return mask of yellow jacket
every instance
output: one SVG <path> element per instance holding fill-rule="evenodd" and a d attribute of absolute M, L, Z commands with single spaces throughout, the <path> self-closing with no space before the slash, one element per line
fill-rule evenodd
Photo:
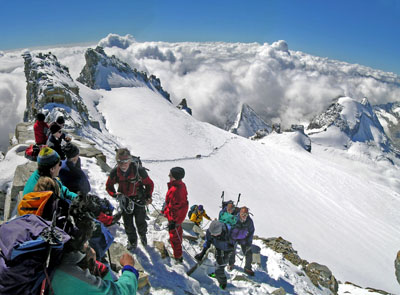
<path fill-rule="evenodd" d="M 202 222 L 203 218 L 203 217 L 209 220 L 211 220 L 211 219 L 206 213 L 204 209 L 202 212 L 199 212 L 196 208 L 192 214 L 190 218 L 190 220 L 198 225 Z"/>

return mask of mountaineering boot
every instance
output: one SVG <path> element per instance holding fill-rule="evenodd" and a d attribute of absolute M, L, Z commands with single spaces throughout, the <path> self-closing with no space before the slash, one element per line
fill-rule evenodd
<path fill-rule="evenodd" d="M 140 239 L 143 246 L 146 247 L 147 245 L 147 237 L 145 236 L 140 236 Z"/>
<path fill-rule="evenodd" d="M 254 276 L 254 274 L 255 276 L 254 271 L 250 270 L 252 269 L 244 268 L 244 272 L 250 276 Z"/>
<path fill-rule="evenodd" d="M 209 273 L 208 276 L 212 278 L 216 278 L 216 277 L 215 273 Z"/>
<path fill-rule="evenodd" d="M 227 284 L 225 283 L 221 284 L 218 286 L 223 290 L 226 288 Z"/>
<path fill-rule="evenodd" d="M 181 258 L 174 258 L 175 262 L 181 264 L 183 263 L 183 256 L 179 257 Z"/>
<path fill-rule="evenodd" d="M 136 250 L 137 246 L 137 242 L 134 242 L 130 243 L 127 247 L 128 251 L 133 252 Z"/>

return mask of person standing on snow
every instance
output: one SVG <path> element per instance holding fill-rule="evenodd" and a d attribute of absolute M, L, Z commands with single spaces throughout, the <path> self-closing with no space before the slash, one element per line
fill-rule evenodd
<path fill-rule="evenodd" d="M 199 205 L 193 212 L 190 217 L 190 221 L 194 222 L 197 226 L 199 226 L 203 219 L 203 217 L 209 220 L 211 220 L 211 218 L 207 215 L 205 210 L 204 209 L 203 205 Z"/>
<path fill-rule="evenodd" d="M 251 265 L 252 263 L 252 243 L 255 230 L 253 220 L 249 216 L 248 207 L 242 207 L 237 217 L 237 221 L 231 230 L 231 237 L 235 244 L 235 248 L 232 254 L 229 259 L 229 264 L 228 269 L 232 270 L 234 266 L 235 260 L 236 245 L 239 244 L 245 257 L 245 263 L 244 272 L 250 276 L 254 276 L 254 272 Z"/>
<path fill-rule="evenodd" d="M 202 260 L 208 248 L 213 244 L 216 250 L 215 256 L 217 264 L 216 268 L 214 273 L 209 274 L 209 276 L 214 277 L 218 280 L 221 289 L 225 289 L 227 284 L 227 278 L 224 269 L 233 250 L 233 245 L 230 236 L 229 227 L 228 229 L 227 225 L 217 220 L 213 220 L 207 230 L 206 235 L 205 242 L 201 253 L 195 255 L 195 259 L 198 261 Z"/>
<path fill-rule="evenodd" d="M 133 221 L 133 217 L 135 217 L 135 221 L 142 245 L 147 247 L 147 233 L 146 210 L 145 205 L 152 203 L 152 194 L 154 187 L 154 183 L 148 175 L 146 169 L 132 162 L 132 157 L 128 149 L 122 148 L 117 150 L 116 156 L 117 166 L 110 173 L 106 183 L 106 189 L 109 195 L 118 199 L 123 204 L 134 203 L 133 210 L 128 210 L 125 207 L 122 215 L 125 229 L 129 242 L 128 249 L 131 251 L 135 250 L 137 246 L 137 233 Z M 116 191 L 114 185 L 118 183 L 118 191 Z"/>
<path fill-rule="evenodd" d="M 183 168 L 179 167 L 175 167 L 170 170 L 169 176 L 170 180 L 168 184 L 168 190 L 166 195 L 165 204 L 164 208 L 162 212 L 168 220 L 168 227 L 171 245 L 174 253 L 174 257 L 177 262 L 183 262 L 182 249 L 182 241 L 183 231 L 181 225 L 187 215 L 188 209 L 187 191 L 185 183 L 181 180 L 185 177 L 185 172 Z"/>

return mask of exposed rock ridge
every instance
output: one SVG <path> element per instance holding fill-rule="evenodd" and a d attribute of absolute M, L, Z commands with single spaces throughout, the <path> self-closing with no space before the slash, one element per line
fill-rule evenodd
<path fill-rule="evenodd" d="M 141 87 L 145 85 L 151 89 L 158 92 L 166 99 L 170 102 L 170 95 L 162 87 L 159 78 L 153 75 L 147 76 L 147 73 L 143 72 L 138 72 L 135 68 L 133 69 L 126 63 L 114 56 L 109 57 L 107 55 L 102 47 L 98 46 L 94 49 L 88 48 L 85 54 L 86 63 L 77 80 L 78 81 L 93 89 L 100 89 L 111 90 L 112 88 L 125 87 Z"/>

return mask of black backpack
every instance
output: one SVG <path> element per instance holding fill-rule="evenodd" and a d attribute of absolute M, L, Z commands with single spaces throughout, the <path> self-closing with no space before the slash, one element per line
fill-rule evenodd
<path fill-rule="evenodd" d="M 193 213 L 197 208 L 199 206 L 195 205 L 193 205 L 189 208 L 191 209 L 188 211 L 188 217 L 190 220 L 192 213 L 193 215 Z"/>

